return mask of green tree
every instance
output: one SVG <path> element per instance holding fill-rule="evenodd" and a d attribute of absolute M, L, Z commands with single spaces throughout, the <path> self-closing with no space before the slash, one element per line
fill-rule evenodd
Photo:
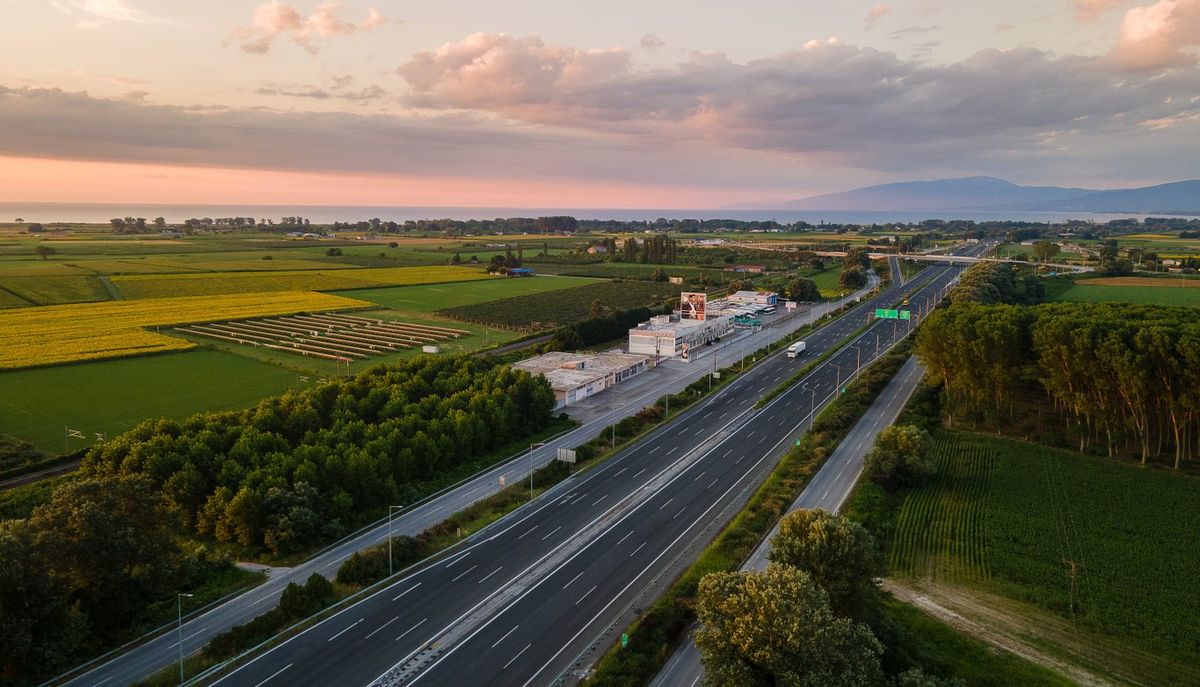
<path fill-rule="evenodd" d="M 790 300 L 801 302 L 815 302 L 821 299 L 820 291 L 816 283 L 811 279 L 800 277 L 795 277 L 789 281 L 786 289 L 787 295 Z"/>
<path fill-rule="evenodd" d="M 1059 248 L 1058 244 L 1048 240 L 1043 240 L 1035 243 L 1033 249 L 1034 255 L 1039 262 L 1048 262 L 1057 255 Z"/>
<path fill-rule="evenodd" d="M 882 430 L 878 435 L 874 446 L 866 457 L 866 471 L 870 478 L 890 489 L 900 486 L 913 486 L 926 480 L 936 472 L 936 467 L 928 456 L 929 436 L 923 429 L 910 425 L 892 425 Z"/>
<path fill-rule="evenodd" d="M 879 663 L 883 648 L 867 626 L 833 615 L 826 594 L 808 573 L 789 566 L 771 564 L 765 572 L 715 573 L 702 578 L 697 595 L 697 616 L 701 626 L 693 636 L 708 678 L 715 684 L 745 687 L 789 686 L 802 687 L 875 687 L 884 681 Z"/>
<path fill-rule="evenodd" d="M 874 579 L 882 574 L 884 565 L 874 539 L 862 525 L 841 516 L 818 509 L 799 509 L 781 517 L 769 557 L 771 562 L 796 568 L 805 572 L 828 594 L 830 607 L 835 614 L 863 619 L 876 591 Z"/>
<path fill-rule="evenodd" d="M 847 267 L 840 273 L 839 282 L 841 286 L 847 289 L 858 289 L 864 287 L 868 282 L 867 274 L 861 267 Z"/>
<path fill-rule="evenodd" d="M 36 246 L 34 250 L 37 255 L 41 256 L 44 261 L 50 256 L 55 255 L 57 252 L 55 248 L 43 243 Z"/>

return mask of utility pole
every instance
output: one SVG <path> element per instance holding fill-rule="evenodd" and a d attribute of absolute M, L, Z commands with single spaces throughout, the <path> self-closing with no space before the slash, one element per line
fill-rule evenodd
<path fill-rule="evenodd" d="M 184 660 L 183 645 L 181 600 L 185 597 L 192 598 L 194 594 L 186 593 L 177 593 L 178 640 L 179 669 L 180 673 L 180 684 L 182 685 L 184 681 Z"/>
<path fill-rule="evenodd" d="M 1082 567 L 1081 564 L 1071 559 L 1064 558 L 1062 562 L 1068 566 L 1067 575 L 1069 579 L 1069 609 L 1072 615 L 1074 614 L 1074 602 L 1076 590 L 1076 582 L 1079 572 Z"/>
<path fill-rule="evenodd" d="M 389 567 L 389 577 L 394 574 L 393 557 L 393 544 L 392 521 L 393 512 L 397 509 L 403 509 L 404 506 L 390 505 L 388 515 L 388 545 Z"/>
<path fill-rule="evenodd" d="M 531 444 L 529 454 L 530 489 L 530 501 L 534 500 L 534 467 L 533 456 L 535 448 L 545 446 L 545 442 L 540 442 L 535 444 Z"/>

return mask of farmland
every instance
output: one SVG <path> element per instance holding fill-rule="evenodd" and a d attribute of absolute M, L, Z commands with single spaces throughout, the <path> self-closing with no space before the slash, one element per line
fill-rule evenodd
<path fill-rule="evenodd" d="M 539 275 L 532 278 L 511 278 L 440 284 L 364 289 L 335 293 L 398 310 L 417 312 L 432 312 L 437 310 L 562 289 L 576 287 L 589 282 L 582 279 Z"/>
<path fill-rule="evenodd" d="M 1136 277 L 1081 279 L 1070 280 L 1064 277 L 1047 280 L 1046 300 L 1053 301 L 1094 302 L 1121 302 L 1154 305 L 1200 306 L 1200 277 L 1193 280 L 1177 277 Z"/>
<path fill-rule="evenodd" d="M 1194 639 L 1200 632 L 1200 605 L 1189 583 L 1195 566 L 1195 535 L 1200 509 L 1195 497 L 1200 482 L 1192 477 L 1136 468 L 1126 464 L 1013 441 L 944 430 L 937 434 L 932 454 L 939 470 L 931 484 L 892 497 L 893 520 L 868 524 L 886 541 L 892 575 L 981 590 L 1029 604 L 1066 618 L 1101 637 L 1133 639 L 1138 647 L 1156 654 L 1157 684 L 1194 684 L 1200 677 L 1200 648 Z M 880 495 L 875 485 L 867 485 L 855 499 L 856 511 Z M 1073 593 L 1066 560 L 1079 564 Z M 1135 672 L 1152 669 L 1141 665 Z"/>
<path fill-rule="evenodd" d="M 190 342 L 148 331 L 144 328 L 185 324 L 215 320 L 290 314 L 299 312 L 333 310 L 365 307 L 365 303 L 337 296 L 307 292 L 231 295 L 218 298 L 206 297 L 165 298 L 14 309 L 0 311 L 0 336 L 7 344 L 0 352 L 0 370 L 161 352 L 193 347 Z"/>
<path fill-rule="evenodd" d="M 71 451 L 93 443 L 97 432 L 113 437 L 147 418 L 163 417 L 181 419 L 198 412 L 248 407 L 264 396 L 277 394 L 305 383 L 292 371 L 240 356 L 217 350 L 195 350 L 153 356 L 91 362 L 65 366 L 0 372 L 0 432 L 24 437 L 52 455 L 64 451 L 64 427 L 83 432 L 87 440 L 72 439 Z"/>
<path fill-rule="evenodd" d="M 638 281 L 617 282 L 611 281 L 591 284 L 574 288 L 527 295 L 440 310 L 439 314 L 455 319 L 476 322 L 486 322 L 500 326 L 548 328 L 552 325 L 569 324 L 588 318 L 594 301 L 599 301 L 603 306 L 620 309 L 651 305 L 678 296 L 681 287 L 665 283 Z"/>
<path fill-rule="evenodd" d="M 127 298 L 135 299 L 174 296 L 213 295 L 286 291 L 325 291 L 403 285 L 457 282 L 492 278 L 480 268 L 430 266 L 426 267 L 414 267 L 287 271 L 252 273 L 213 272 L 160 275 L 125 275 L 113 277 L 113 282 Z"/>

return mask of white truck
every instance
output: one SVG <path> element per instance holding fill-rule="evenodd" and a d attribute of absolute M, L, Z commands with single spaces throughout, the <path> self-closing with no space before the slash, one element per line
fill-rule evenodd
<path fill-rule="evenodd" d="M 788 358 L 796 358 L 806 350 L 806 343 L 803 341 L 799 341 L 794 343 L 788 347 L 786 354 Z"/>

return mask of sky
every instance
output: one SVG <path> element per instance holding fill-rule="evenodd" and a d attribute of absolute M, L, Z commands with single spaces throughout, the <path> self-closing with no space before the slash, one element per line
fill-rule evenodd
<path fill-rule="evenodd" d="M 745 0 L 610 0 L 606 2 L 531 0 L 342 0 L 0 0 L 0 24 L 8 29 L 0 46 L 0 201 L 634 208 L 707 208 L 758 205 L 892 181 L 991 174 L 1023 184 L 1116 189 L 1200 177 L 1200 0 L 896 0 L 892 2 Z"/>

